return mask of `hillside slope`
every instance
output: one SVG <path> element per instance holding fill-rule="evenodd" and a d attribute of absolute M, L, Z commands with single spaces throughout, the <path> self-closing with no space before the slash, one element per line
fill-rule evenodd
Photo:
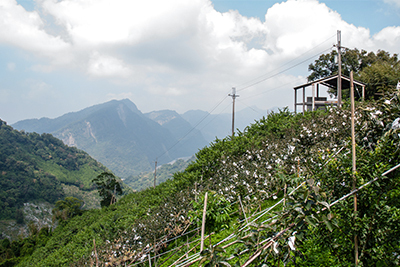
<path fill-rule="evenodd" d="M 29 205 L 44 203 L 53 204 L 57 201 L 67 196 L 74 196 L 85 201 L 84 209 L 90 209 L 99 207 L 99 198 L 96 190 L 91 181 L 96 176 L 107 169 L 84 152 L 75 148 L 66 146 L 58 139 L 49 134 L 26 133 L 15 130 L 5 122 L 0 120 L 0 220 L 16 220 L 21 224 L 31 221 L 24 212 Z M 10 235 L 2 227 L 3 234 Z M 51 209 L 47 215 L 51 216 Z"/>
<path fill-rule="evenodd" d="M 149 257 L 153 264 L 169 266 L 199 266 L 199 262 L 214 264 L 225 261 L 233 265 L 259 266 L 263 264 L 270 266 L 351 266 L 354 261 L 354 235 L 358 236 L 360 260 L 364 266 L 395 266 L 399 265 L 400 207 L 399 196 L 400 168 L 396 168 L 400 162 L 400 106 L 399 95 L 394 94 L 380 101 L 358 103 L 356 122 L 357 165 L 356 184 L 351 170 L 350 113 L 345 104 L 343 109 L 332 108 L 327 111 L 320 111 L 294 115 L 287 110 L 269 114 L 267 118 L 258 121 L 236 137 L 217 140 L 196 154 L 197 159 L 183 171 L 155 188 L 127 195 L 115 204 L 105 209 L 85 212 L 57 228 L 45 243 L 36 245 L 32 255 L 17 259 L 20 266 L 79 266 L 86 264 L 115 266 L 141 264 L 148 267 Z M 200 231 L 203 203 L 206 192 L 209 197 L 207 204 L 206 235 L 211 234 L 205 244 L 207 249 L 199 253 Z M 359 208 L 354 219 L 352 188 L 358 188 Z"/>

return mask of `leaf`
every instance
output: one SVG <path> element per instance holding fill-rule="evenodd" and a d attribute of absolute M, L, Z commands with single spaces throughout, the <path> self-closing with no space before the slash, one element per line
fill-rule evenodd
<path fill-rule="evenodd" d="M 333 230 L 333 228 L 330 222 L 324 214 L 322 217 L 322 218 L 324 222 L 331 233 Z"/>
<path fill-rule="evenodd" d="M 304 213 L 301 207 L 296 207 L 295 210 L 299 213 L 304 214 Z"/>
<path fill-rule="evenodd" d="M 200 256 L 206 256 L 210 254 L 211 252 L 207 249 L 203 249 L 205 250 L 201 251 Z"/>
<path fill-rule="evenodd" d="M 328 209 L 330 209 L 330 205 L 325 201 L 320 201 L 322 202 L 318 202 L 323 205 Z"/>
<path fill-rule="evenodd" d="M 314 227 L 316 227 L 316 225 L 314 221 L 309 217 L 305 217 L 305 221 L 310 225 Z"/>

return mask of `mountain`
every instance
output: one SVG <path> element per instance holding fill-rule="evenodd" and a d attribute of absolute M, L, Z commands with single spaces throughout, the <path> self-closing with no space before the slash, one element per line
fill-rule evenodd
<path fill-rule="evenodd" d="M 209 143 L 213 141 L 217 138 L 222 139 L 232 134 L 232 113 L 215 114 L 211 114 L 205 111 L 197 110 L 190 110 L 181 115 L 183 119 L 189 122 L 192 126 L 200 130 L 207 142 Z M 242 131 L 256 120 L 260 119 L 267 114 L 267 111 L 261 110 L 255 107 L 248 107 L 235 113 L 235 131 L 239 130 Z M 269 111 L 276 110 L 276 108 L 274 108 Z"/>
<path fill-rule="evenodd" d="M 5 122 L 0 120 L 0 220 L 2 220 L 0 231 L 4 236 L 12 236 L 13 228 L 19 233 L 19 228 L 25 220 L 51 224 L 51 205 L 69 195 L 84 200 L 84 209 L 90 209 L 98 207 L 100 201 L 97 190 L 90 181 L 101 173 L 108 170 L 102 165 L 93 159 L 85 152 L 76 148 L 66 146 L 63 142 L 49 134 L 26 133 L 15 130 Z M 19 224 L 13 224 L 15 219 Z M 29 211 L 33 208 L 33 213 Z"/>
<path fill-rule="evenodd" d="M 43 118 L 26 120 L 15 123 L 12 127 L 30 132 L 45 133 L 50 133 L 70 146 L 74 146 L 87 152 L 94 158 L 104 164 L 118 176 L 125 177 L 138 174 L 152 169 L 155 159 L 161 164 L 166 163 L 178 158 L 191 156 L 197 151 L 199 143 L 191 144 L 189 139 L 185 139 L 187 145 L 177 144 L 180 129 L 187 130 L 189 125 L 178 126 L 183 121 L 178 118 L 171 119 L 163 126 L 148 117 L 154 117 L 154 114 L 146 116 L 137 109 L 136 105 L 127 99 L 118 101 L 114 100 L 87 108 L 77 112 L 69 113 L 54 119 Z"/>
<path fill-rule="evenodd" d="M 170 131 L 176 139 L 180 141 L 180 146 L 184 146 L 191 151 L 197 152 L 197 150 L 207 145 L 208 143 L 205 139 L 200 131 L 192 126 L 191 124 L 175 111 L 169 110 L 163 110 L 159 111 L 155 111 L 144 114 L 149 118 L 156 122 L 164 128 Z"/>

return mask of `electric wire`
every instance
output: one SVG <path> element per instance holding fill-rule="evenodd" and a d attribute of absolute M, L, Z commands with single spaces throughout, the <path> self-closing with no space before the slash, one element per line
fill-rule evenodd
<path fill-rule="evenodd" d="M 254 86 L 263 82 L 267 80 L 277 76 L 283 73 L 308 61 L 314 58 L 315 57 L 320 55 L 326 52 L 327 51 L 332 49 L 332 47 L 329 48 L 321 52 L 306 59 L 294 65 L 283 70 L 273 74 L 251 84 L 242 88 L 238 89 L 237 92 L 242 91 L 250 87 Z"/>
<path fill-rule="evenodd" d="M 325 43 L 331 39 L 336 36 L 336 34 L 331 36 L 322 42 L 310 49 L 305 52 L 297 57 L 291 60 L 280 66 L 273 71 L 267 73 L 251 80 L 247 82 L 237 85 L 238 89 L 239 88 L 246 85 L 247 84 L 269 75 L 275 71 L 280 69 L 289 64 L 301 58 L 305 55 L 314 50 L 318 47 Z M 330 50 L 332 47 L 332 46 L 328 49 L 326 50 Z M 314 56 L 312 58 L 316 56 L 314 54 Z M 318 56 L 320 54 L 319 52 Z M 301 63 L 303 63 L 302 61 Z M 240 90 L 242 90 L 241 88 Z"/>
<path fill-rule="evenodd" d="M 205 120 L 218 106 L 222 104 L 222 103 L 228 96 L 227 94 L 219 103 L 215 105 L 213 109 L 209 112 L 194 126 L 182 137 L 177 141 L 170 147 L 167 149 L 161 154 L 156 158 L 160 158 L 169 152 L 170 152 L 170 150 L 180 143 L 184 138 L 188 136 L 191 132 L 195 130 L 197 126 Z"/>
<path fill-rule="evenodd" d="M 272 75 L 266 77 L 249 85 L 239 89 L 238 91 L 241 91 L 248 88 L 258 84 L 264 81 L 274 77 L 287 71 L 313 58 L 320 55 L 325 52 L 331 49 L 333 47 L 329 47 L 329 48 L 298 63 L 292 66 Z M 180 143 L 184 138 L 188 136 L 191 132 L 195 130 L 197 126 L 201 123 L 227 98 L 227 94 L 213 109 L 194 126 L 182 137 L 178 140 L 170 147 L 156 158 L 159 158 L 170 152 L 170 150 Z M 279 69 L 291 63 L 300 58 L 311 51 L 315 50 L 315 49 L 328 41 L 333 37 L 336 35 L 333 35 L 321 43 L 315 46 L 307 51 L 296 58 L 284 64 L 277 69 Z M 257 79 L 265 76 L 269 74 L 270 73 L 268 73 L 264 75 L 254 79 L 248 82 L 242 84 L 246 84 Z M 271 89 L 273 90 L 266 91 L 269 92 L 276 89 Z"/>

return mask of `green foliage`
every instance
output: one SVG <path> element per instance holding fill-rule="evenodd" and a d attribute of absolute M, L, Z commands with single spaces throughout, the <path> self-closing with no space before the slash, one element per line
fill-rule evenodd
<path fill-rule="evenodd" d="M 44 227 L 39 229 L 37 225 L 32 222 L 29 225 L 29 232 L 30 234 L 28 238 L 13 241 L 11 242 L 7 239 L 1 240 L 0 245 L 0 266 L 15 266 L 25 258 L 30 256 L 35 250 L 40 248 L 44 246 L 51 237 L 52 233 L 48 227 Z"/>
<path fill-rule="evenodd" d="M 114 174 L 113 174 L 109 172 L 103 172 L 91 181 L 96 184 L 99 194 L 101 198 L 101 207 L 106 207 L 115 203 L 117 199 L 116 200 L 117 195 L 122 195 L 123 192 L 122 189 L 120 182 L 118 182 Z"/>
<path fill-rule="evenodd" d="M 217 265 L 224 263 L 239 266 L 254 256 L 253 266 L 352 266 L 354 259 L 354 234 L 359 237 L 360 266 L 395 266 L 399 264 L 400 245 L 398 240 L 400 220 L 399 185 L 400 170 L 396 170 L 361 189 L 357 194 L 359 204 L 356 218 L 353 211 L 353 198 L 349 197 L 332 206 L 334 202 L 351 191 L 353 182 L 352 163 L 349 143 L 350 127 L 350 113 L 345 104 L 343 109 L 329 108 L 325 111 L 308 112 L 304 115 L 296 115 L 284 110 L 274 113 L 250 126 L 236 137 L 217 140 L 196 154 L 196 159 L 182 172 L 175 173 L 174 177 L 154 188 L 150 188 L 124 196 L 115 204 L 100 210 L 91 210 L 72 218 L 55 229 L 52 236 L 43 247 L 35 248 L 30 256 L 21 261 L 20 266 L 55 266 L 70 265 L 77 266 L 94 264 L 96 260 L 111 266 L 138 263 L 154 246 L 158 255 L 165 252 L 157 261 L 171 265 L 189 249 L 193 249 L 197 243 L 189 241 L 199 237 L 197 226 L 201 221 L 205 192 L 211 192 L 207 210 L 208 230 L 217 232 L 209 238 L 212 245 L 230 235 L 232 244 L 223 245 L 203 251 L 203 264 Z M 357 147 L 357 187 L 379 176 L 385 171 L 399 163 L 400 143 L 400 102 L 397 94 L 392 94 L 378 101 L 358 103 L 356 115 Z M 258 221 L 247 224 L 245 216 L 249 221 L 259 216 Z M 96 243 L 97 260 L 94 251 L 93 239 Z M 271 206 L 269 213 L 259 213 Z M 242 201 L 243 210 L 239 204 L 239 196 Z"/>
<path fill-rule="evenodd" d="M 230 202 L 221 195 L 218 195 L 216 192 L 210 191 L 208 195 L 207 204 L 205 223 L 205 228 L 206 232 L 211 233 L 211 231 L 218 231 L 225 228 L 226 230 L 229 226 L 228 225 L 231 219 L 232 208 Z M 189 214 L 190 219 L 198 225 L 196 226 L 202 226 L 203 210 L 205 199 L 205 194 L 201 194 L 198 201 L 192 201 L 193 209 Z"/>
<path fill-rule="evenodd" d="M 206 262 L 208 262 L 202 266 L 207 267 L 218 267 L 225 266 L 230 267 L 231 265 L 226 261 L 226 257 L 220 254 L 226 253 L 226 252 L 223 248 L 217 247 L 211 247 L 213 248 L 203 250 L 200 254 L 202 258 L 199 264 L 201 265 Z"/>
<path fill-rule="evenodd" d="M 350 77 L 350 71 L 354 71 L 354 78 L 366 84 L 366 98 L 376 98 L 382 95 L 389 90 L 393 90 L 396 86 L 400 76 L 400 65 L 397 53 L 391 56 L 387 51 L 379 50 L 376 54 L 373 52 L 366 53 L 368 52 L 364 50 L 352 49 L 346 49 L 342 55 L 342 74 Z M 335 57 L 337 56 L 337 52 L 334 50 L 329 54 L 321 55 L 314 63 L 310 64 L 308 69 L 312 73 L 308 76 L 308 80 L 311 81 L 333 75 L 338 73 L 338 65 L 335 61 Z M 349 92 L 344 90 L 343 95 L 349 97 Z M 331 90 L 330 93 L 336 96 L 336 91 Z"/>
<path fill-rule="evenodd" d="M 55 203 L 55 208 L 53 209 L 54 219 L 64 221 L 75 216 L 83 214 L 81 209 L 83 205 L 83 201 L 74 197 L 67 197 L 63 200 L 60 200 Z"/>
<path fill-rule="evenodd" d="M 74 185 L 78 187 L 80 191 L 89 191 L 94 189 L 91 183 L 92 178 L 106 170 L 104 166 L 89 157 L 87 153 L 72 147 L 67 147 L 59 140 L 48 134 L 43 134 L 18 132 L 1 120 L 0 130 L 0 219 L 17 219 L 20 223 L 24 220 L 21 214 L 21 209 L 24 203 L 28 202 L 43 201 L 54 203 L 66 196 L 63 189 L 63 184 Z"/>

